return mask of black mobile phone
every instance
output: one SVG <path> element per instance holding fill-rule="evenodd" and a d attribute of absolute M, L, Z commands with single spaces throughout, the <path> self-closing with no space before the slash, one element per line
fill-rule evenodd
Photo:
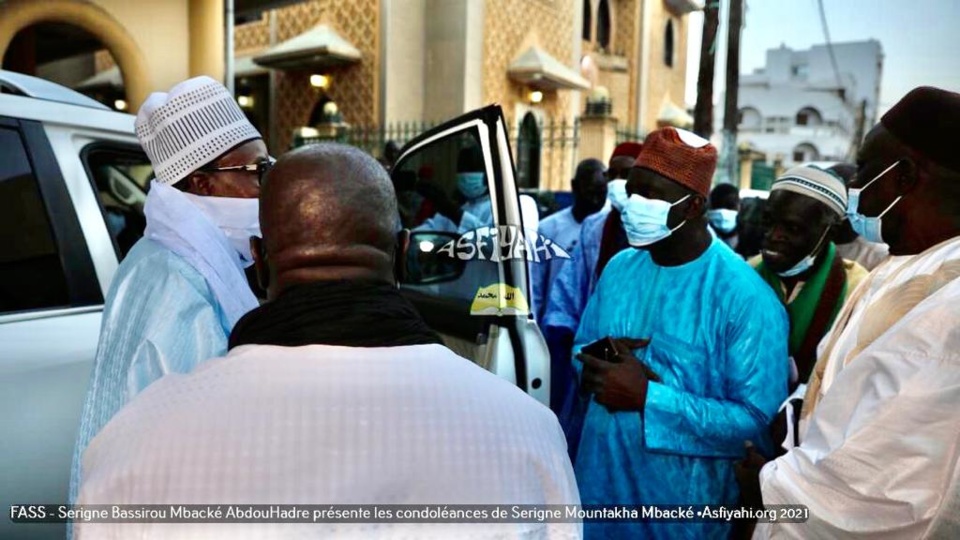
<path fill-rule="evenodd" d="M 613 343 L 613 339 L 611 337 L 607 336 L 585 346 L 581 350 L 581 352 L 602 360 L 609 362 L 617 362 L 621 359 L 617 356 L 617 351 Z"/>

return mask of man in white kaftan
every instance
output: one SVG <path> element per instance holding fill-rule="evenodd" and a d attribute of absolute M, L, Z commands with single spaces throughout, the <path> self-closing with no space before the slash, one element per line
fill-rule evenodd
<path fill-rule="evenodd" d="M 74 502 L 79 481 L 81 456 L 88 443 L 125 403 L 153 382 L 168 373 L 187 373 L 202 360 L 226 353 L 227 338 L 236 321 L 258 304 L 243 271 L 252 264 L 248 238 L 259 234 L 258 217 L 259 174 L 269 163 L 266 147 L 229 92 L 221 84 L 208 77 L 199 77 L 178 84 L 168 93 L 152 93 L 140 108 L 136 123 L 137 136 L 157 175 L 150 187 L 144 208 L 147 224 L 144 234 L 120 265 L 106 298 L 97 353 L 82 413 L 72 464 L 69 500 Z"/>
<path fill-rule="evenodd" d="M 807 523 L 759 524 L 754 538 L 862 538 L 903 539 L 960 537 L 960 254 L 960 161 L 956 149 L 960 110 L 960 94 L 929 88 L 918 88 L 898 103 L 868 135 L 860 152 L 858 177 L 851 185 L 848 215 L 855 230 L 868 241 L 889 243 L 892 257 L 880 265 L 853 293 L 823 343 L 801 416 L 801 444 L 760 471 L 763 505 L 800 504 L 810 508 Z"/>

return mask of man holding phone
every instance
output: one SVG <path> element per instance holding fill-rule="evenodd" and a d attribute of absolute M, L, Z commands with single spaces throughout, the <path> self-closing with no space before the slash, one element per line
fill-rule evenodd
<path fill-rule="evenodd" d="M 622 251 L 609 262 L 588 304 L 573 346 L 582 389 L 591 396 L 575 466 L 583 504 L 662 505 L 737 505 L 738 491 L 733 468 L 748 440 L 769 453 L 767 427 L 787 394 L 788 358 L 786 347 L 789 326 L 783 305 L 750 267 L 707 230 L 706 203 L 717 159 L 716 149 L 705 140 L 687 131 L 664 128 L 649 135 L 627 181 L 628 200 L 621 215 L 629 243 L 636 249 Z M 644 523 L 596 522 L 585 524 L 586 537 L 627 538 L 727 538 L 731 524 L 717 522 L 665 521 Z"/>

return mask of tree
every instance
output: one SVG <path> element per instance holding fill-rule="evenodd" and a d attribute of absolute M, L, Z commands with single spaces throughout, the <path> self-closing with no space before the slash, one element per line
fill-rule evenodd
<path fill-rule="evenodd" d="M 726 82 L 724 116 L 721 152 L 718 169 L 718 181 L 739 185 L 739 179 L 737 175 L 739 156 L 737 144 L 739 75 L 740 67 L 740 40 L 742 28 L 743 12 L 743 0 L 731 0 L 728 19 L 728 35 L 726 65 Z"/>
<path fill-rule="evenodd" d="M 694 112 L 694 131 L 702 137 L 709 139 L 713 131 L 713 95 L 716 49 L 716 42 L 719 24 L 719 14 L 720 0 L 712 0 L 704 7 L 704 21 L 701 45 L 701 53 L 697 87 L 697 100 Z"/>

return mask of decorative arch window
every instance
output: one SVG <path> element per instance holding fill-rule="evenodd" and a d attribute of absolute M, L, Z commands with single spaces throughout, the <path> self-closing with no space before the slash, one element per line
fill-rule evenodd
<path fill-rule="evenodd" d="M 798 112 L 796 116 L 796 125 L 801 126 L 819 126 L 823 124 L 823 117 L 817 109 L 810 107 L 805 107 Z"/>
<path fill-rule="evenodd" d="M 593 27 L 592 9 L 591 0 L 583 0 L 583 16 L 582 39 L 585 41 L 592 41 L 593 33 L 592 31 Z"/>
<path fill-rule="evenodd" d="M 664 62 L 666 66 L 673 67 L 674 63 L 674 50 L 675 46 L 674 27 L 672 19 L 667 21 L 664 38 Z"/>
<path fill-rule="evenodd" d="M 600 47 L 605 50 L 609 50 L 611 43 L 611 26 L 612 18 L 610 10 L 610 6 L 608 0 L 600 0 L 598 7 L 597 20 L 597 42 Z"/>
<path fill-rule="evenodd" d="M 803 143 L 795 146 L 793 153 L 793 161 L 798 164 L 801 163 L 820 160 L 820 154 L 817 148 L 813 145 L 809 143 Z"/>
<path fill-rule="evenodd" d="M 540 164 L 541 146 L 540 127 L 534 114 L 529 112 L 524 115 L 519 128 L 517 150 L 517 183 L 519 188 L 537 189 L 539 186 Z"/>
<path fill-rule="evenodd" d="M 743 107 L 738 112 L 738 126 L 740 130 L 745 132 L 754 131 L 760 131 L 762 127 L 762 115 L 756 108 L 750 107 Z"/>

